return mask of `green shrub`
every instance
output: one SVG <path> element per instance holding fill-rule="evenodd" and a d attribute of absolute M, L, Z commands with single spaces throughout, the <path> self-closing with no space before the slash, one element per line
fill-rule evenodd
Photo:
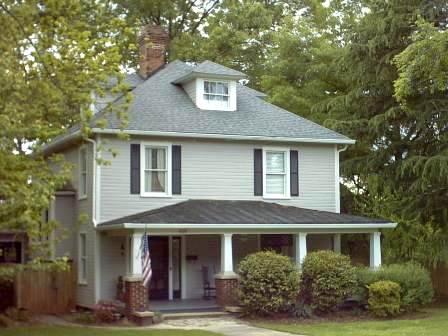
<path fill-rule="evenodd" d="M 240 274 L 239 290 L 240 302 L 245 309 L 246 313 L 260 315 L 267 315 L 279 312 L 286 311 L 296 299 L 298 293 L 299 279 L 299 275 L 295 265 L 288 257 L 277 254 L 271 251 L 264 251 L 249 255 L 242 260 L 239 266 L 239 276 Z"/>
<path fill-rule="evenodd" d="M 303 262 L 300 287 L 300 296 L 304 303 L 311 306 L 314 312 L 325 313 L 333 310 L 346 298 L 352 294 L 357 282 L 356 279 L 355 268 L 351 265 L 349 257 L 330 251 L 319 251 L 308 254 Z"/>
<path fill-rule="evenodd" d="M 380 317 L 390 317 L 398 315 L 400 312 L 400 285 L 395 282 L 389 281 L 378 281 L 373 283 L 368 287 L 369 291 L 369 300 L 368 298 L 369 309 L 375 316 Z"/>
<path fill-rule="evenodd" d="M 413 311 L 424 305 L 431 303 L 434 295 L 432 284 L 429 272 L 421 266 L 414 263 L 409 263 L 405 264 L 397 264 L 384 266 L 377 270 L 373 270 L 366 268 L 358 269 L 357 274 L 361 292 L 364 298 L 367 298 L 367 287 L 377 281 L 386 280 L 395 282 L 400 285 L 401 309 L 404 311 Z"/>

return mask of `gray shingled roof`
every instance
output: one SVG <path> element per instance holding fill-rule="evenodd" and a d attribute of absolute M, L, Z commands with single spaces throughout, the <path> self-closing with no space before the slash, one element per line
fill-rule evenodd
<path fill-rule="evenodd" d="M 274 203 L 259 201 L 205 200 L 190 200 L 153 210 L 147 211 L 101 223 L 100 226 L 104 226 L 128 223 L 165 224 L 381 224 L 390 223 L 390 221 L 379 219 L 373 219 L 365 217 L 314 210 L 290 206 L 286 206 Z"/>
<path fill-rule="evenodd" d="M 196 107 L 194 103 L 181 86 L 171 83 L 176 79 L 189 73 L 195 68 L 180 61 L 174 61 L 138 85 L 133 91 L 134 98 L 129 110 L 129 123 L 126 130 L 131 131 L 162 132 L 172 132 L 214 135 L 219 135 L 292 138 L 308 139 L 314 141 L 325 140 L 345 142 L 350 139 L 342 135 L 269 103 L 260 98 L 260 94 L 242 85 L 238 85 L 237 96 L 237 111 L 218 111 L 202 110 Z M 119 129 L 120 123 L 114 115 L 107 115 L 108 124 L 106 129 Z M 204 62 L 203 68 L 215 68 L 215 64 L 211 62 Z M 232 74 L 234 70 L 228 69 Z"/>
<path fill-rule="evenodd" d="M 190 71 L 173 80 L 173 83 L 177 84 L 181 83 L 186 82 L 194 78 L 201 77 L 211 77 L 216 76 L 228 78 L 239 79 L 245 78 L 246 76 L 245 74 L 239 71 L 231 69 L 222 65 L 207 60 L 193 67 L 192 66 Z"/>

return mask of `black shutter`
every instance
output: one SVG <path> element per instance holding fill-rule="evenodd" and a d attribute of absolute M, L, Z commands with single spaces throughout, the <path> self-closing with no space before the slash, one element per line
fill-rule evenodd
<path fill-rule="evenodd" d="M 298 181 L 298 151 L 296 150 L 291 150 L 290 153 L 290 190 L 291 196 L 299 196 Z"/>
<path fill-rule="evenodd" d="M 139 194 L 140 192 L 140 144 L 131 144 L 130 147 L 130 193 L 133 194 Z"/>
<path fill-rule="evenodd" d="M 179 145 L 173 145 L 172 148 L 172 194 L 181 194 L 181 146 Z"/>
<path fill-rule="evenodd" d="M 262 149 L 254 149 L 254 195 L 257 196 L 262 196 L 263 194 L 263 164 L 262 153 Z"/>

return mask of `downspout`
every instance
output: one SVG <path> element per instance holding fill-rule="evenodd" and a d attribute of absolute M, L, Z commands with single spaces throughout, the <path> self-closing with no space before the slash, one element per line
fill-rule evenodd
<path fill-rule="evenodd" d="M 336 213 L 340 213 L 340 202 L 341 204 L 340 195 L 340 181 L 339 183 L 340 178 L 339 163 L 339 157 L 341 152 L 345 151 L 348 147 L 348 145 L 344 145 L 342 148 L 338 149 L 338 145 L 336 145 L 335 148 L 335 190 L 336 194 L 335 201 L 335 207 Z"/>
<path fill-rule="evenodd" d="M 92 144 L 93 149 L 92 176 L 92 222 L 94 226 L 93 234 L 94 240 L 94 299 L 95 305 L 100 299 L 100 271 L 101 267 L 100 262 L 100 233 L 96 229 L 99 219 L 98 209 L 97 205 L 98 191 L 97 184 L 99 183 L 97 174 L 97 169 L 99 169 L 99 166 L 97 162 L 98 157 L 97 148 L 97 143 L 94 139 L 87 138 L 86 141 Z"/>

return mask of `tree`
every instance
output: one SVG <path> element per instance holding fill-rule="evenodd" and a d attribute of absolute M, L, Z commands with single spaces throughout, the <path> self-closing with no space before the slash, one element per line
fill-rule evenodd
<path fill-rule="evenodd" d="M 366 1 L 367 14 L 358 21 L 348 39 L 339 63 L 341 76 L 349 83 L 347 92 L 336 97 L 326 107 L 326 113 L 334 120 L 327 120 L 327 124 L 356 139 L 357 143 L 344 156 L 344 161 L 341 167 L 347 182 L 357 194 L 359 209 L 366 214 L 388 217 L 400 223 L 401 227 L 394 232 L 387 234 L 386 246 L 392 247 L 386 253 L 392 260 L 415 259 L 428 265 L 440 262 L 445 256 L 447 227 L 448 181 L 446 173 L 448 168 L 447 115 L 446 76 L 446 56 L 428 53 L 428 51 L 446 52 L 446 36 L 445 27 L 447 8 L 446 3 L 435 1 L 426 6 L 430 2 L 393 0 L 389 1 Z M 419 18 L 425 22 L 416 25 Z"/>
<path fill-rule="evenodd" d="M 171 40 L 169 54 L 169 60 L 179 59 L 191 62 L 200 62 L 207 59 L 242 71 L 248 74 L 250 86 L 257 88 L 264 70 L 263 66 L 267 52 L 272 45 L 273 34 L 282 24 L 284 19 L 299 12 L 304 6 L 301 0 L 241 0 L 203 0 L 199 1 L 191 0 L 161 1 L 138 1 L 116 0 L 118 5 L 117 10 L 119 14 L 125 14 L 129 23 L 137 31 L 142 24 L 150 23 L 163 25 L 169 32 Z M 131 59 L 138 59 L 134 54 Z"/>
<path fill-rule="evenodd" d="M 110 77 L 116 78 L 112 90 L 118 93 L 126 90 L 122 82 L 120 46 L 130 33 L 122 19 L 115 17 L 109 4 L 101 1 L 58 0 L 17 2 L 12 0 L 0 2 L 0 24 L 3 30 L 0 39 L 0 122 L 2 126 L 0 133 L 0 228 L 13 228 L 26 230 L 32 239 L 42 233 L 47 234 L 55 223 L 45 223 L 42 214 L 48 206 L 54 192 L 66 182 L 70 168 L 57 154 L 46 158 L 42 150 L 44 145 L 79 122 L 83 136 L 88 136 L 92 114 L 90 108 L 93 93 L 101 95 L 106 84 L 110 86 Z M 114 110 L 121 117 L 125 105 Z M 61 168 L 56 174 L 52 168 L 56 164 Z"/>

